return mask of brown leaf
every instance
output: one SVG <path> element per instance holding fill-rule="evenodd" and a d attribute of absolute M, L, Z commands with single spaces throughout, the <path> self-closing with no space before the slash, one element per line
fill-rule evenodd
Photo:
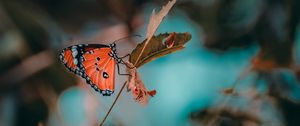
<path fill-rule="evenodd" d="M 173 1 L 170 1 L 164 6 L 162 8 L 157 14 L 155 11 L 156 10 L 153 10 L 151 15 L 150 18 L 149 23 L 147 27 L 146 39 L 145 43 L 141 49 L 141 53 L 137 56 L 137 60 L 135 61 L 139 60 L 141 56 L 144 51 L 144 50 L 152 37 L 160 24 L 165 16 L 167 15 L 170 10 L 176 2 L 176 0 L 171 0 Z M 131 62 L 135 65 L 138 63 L 136 62 Z"/>
<path fill-rule="evenodd" d="M 160 24 L 165 16 L 167 15 L 170 10 L 176 2 L 176 0 L 171 0 L 173 1 L 170 1 L 164 6 L 162 8 L 157 14 L 154 9 L 152 12 L 147 29 L 147 33 L 146 37 L 149 38 L 151 38 L 154 34 Z"/>
<path fill-rule="evenodd" d="M 184 48 L 184 44 L 188 42 L 191 38 L 191 34 L 189 33 L 176 33 L 172 32 L 174 33 L 168 33 L 160 34 L 156 36 L 153 36 L 152 38 L 143 52 L 142 51 L 142 49 L 146 41 L 146 40 L 139 44 L 137 46 L 131 53 L 130 59 L 128 60 L 132 63 L 134 63 L 136 62 L 135 67 L 139 67 L 145 64 L 146 63 L 151 61 L 157 58 L 168 54 L 182 49 Z M 141 55 L 138 61 L 136 61 L 137 59 L 141 52 L 143 53 Z"/>
<path fill-rule="evenodd" d="M 258 53 L 251 61 L 252 66 L 254 70 L 259 71 L 266 71 L 264 72 L 275 70 L 280 68 L 284 68 L 293 69 L 293 68 L 296 63 L 289 57 L 291 56 L 284 53 L 280 55 L 276 53 L 280 53 L 281 50 L 274 51 L 270 51 L 269 48 L 273 50 L 271 47 L 266 47 L 267 49 L 264 48 L 260 49 L 260 51 Z M 288 50 L 287 52 L 289 52 Z M 286 55 L 283 55 L 284 54 Z"/>
<path fill-rule="evenodd" d="M 233 88 L 225 88 L 227 89 L 223 89 L 222 92 L 223 94 L 228 95 L 237 95 L 237 94 Z"/>

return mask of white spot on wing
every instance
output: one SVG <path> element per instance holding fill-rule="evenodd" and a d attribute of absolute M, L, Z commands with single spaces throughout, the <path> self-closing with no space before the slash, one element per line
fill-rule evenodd
<path fill-rule="evenodd" d="M 72 56 L 75 57 L 77 56 L 78 52 L 77 50 L 73 51 L 72 52 Z"/>
<path fill-rule="evenodd" d="M 76 66 L 78 62 L 77 59 L 74 59 L 73 62 Z"/>

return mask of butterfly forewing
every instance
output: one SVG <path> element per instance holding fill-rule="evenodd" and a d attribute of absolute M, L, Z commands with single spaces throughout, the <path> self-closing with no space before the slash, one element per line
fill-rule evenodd
<path fill-rule="evenodd" d="M 100 91 L 100 93 L 104 95 L 108 95 L 108 96 L 112 94 L 114 90 L 114 82 L 115 76 L 114 78 L 115 66 L 115 62 L 114 58 L 109 55 L 112 51 L 110 47 L 106 45 L 96 44 L 86 44 L 84 45 L 76 45 L 68 47 L 63 50 L 60 55 L 60 59 L 70 71 L 74 72 L 74 73 L 79 75 L 85 79 L 86 79 L 87 83 L 91 85 L 96 91 Z"/>
<path fill-rule="evenodd" d="M 83 67 L 84 65 L 87 80 L 91 80 L 88 83 L 94 84 L 103 95 L 110 95 L 113 93 L 114 89 L 114 78 L 115 66 L 115 62 L 114 58 L 109 56 L 109 53 L 111 53 L 111 49 L 103 48 L 99 49 L 91 50 L 94 52 L 90 53 L 86 53 L 82 56 L 86 58 L 85 59 L 83 62 Z"/>

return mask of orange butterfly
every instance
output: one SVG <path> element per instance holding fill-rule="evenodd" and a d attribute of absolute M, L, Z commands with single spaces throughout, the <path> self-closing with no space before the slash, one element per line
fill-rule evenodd
<path fill-rule="evenodd" d="M 120 75 L 129 75 L 127 74 L 121 74 L 119 71 L 119 64 L 124 64 L 122 58 L 129 56 L 129 55 L 122 57 L 118 57 L 116 50 L 116 45 L 117 44 L 113 43 L 108 45 L 98 44 L 84 44 L 74 45 L 66 48 L 61 51 L 60 55 L 60 59 L 67 68 L 71 71 L 80 76 L 84 78 L 89 85 L 99 92 L 104 96 L 109 96 L 114 93 L 115 84 L 114 86 L 115 76 L 115 65 L 117 65 L 118 73 Z"/>

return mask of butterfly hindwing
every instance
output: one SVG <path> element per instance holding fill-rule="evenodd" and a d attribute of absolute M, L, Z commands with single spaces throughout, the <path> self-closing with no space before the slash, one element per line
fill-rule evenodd
<path fill-rule="evenodd" d="M 106 45 L 96 44 L 87 44 L 83 45 L 76 45 L 68 47 L 63 50 L 60 55 L 60 59 L 68 69 L 78 75 L 79 75 L 85 79 L 87 83 L 91 85 L 95 90 L 100 92 L 103 95 L 109 96 L 110 95 L 114 92 L 115 66 L 115 62 L 114 58 L 108 55 L 112 53 L 112 51 L 110 47 Z"/>

